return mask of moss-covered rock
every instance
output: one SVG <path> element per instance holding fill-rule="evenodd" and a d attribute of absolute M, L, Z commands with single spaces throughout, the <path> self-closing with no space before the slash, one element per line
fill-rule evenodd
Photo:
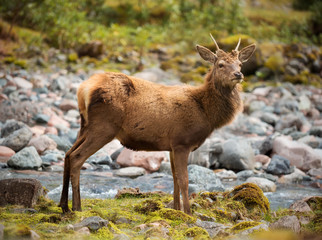
<path fill-rule="evenodd" d="M 235 225 L 231 228 L 231 230 L 233 233 L 237 233 L 245 230 L 256 226 L 262 223 L 258 222 L 252 221 L 243 221 L 245 222 L 241 222 Z"/>
<path fill-rule="evenodd" d="M 194 239 L 199 239 L 197 240 L 206 239 L 210 239 L 210 237 L 207 231 L 204 229 L 200 227 L 194 226 L 196 227 L 189 228 L 184 232 L 184 236 L 188 237 L 192 237 Z"/>
<path fill-rule="evenodd" d="M 179 210 L 169 209 L 164 208 L 164 209 L 159 210 L 158 213 L 162 218 L 168 219 L 173 221 L 184 222 L 193 223 L 197 220 L 195 218 L 190 216 L 183 212 Z"/>
<path fill-rule="evenodd" d="M 157 211 L 163 208 L 164 207 L 161 201 L 156 200 L 152 199 L 150 199 L 143 201 L 144 202 L 138 204 L 134 207 L 135 211 L 139 212 L 143 214 L 148 214 L 148 213 Z"/>

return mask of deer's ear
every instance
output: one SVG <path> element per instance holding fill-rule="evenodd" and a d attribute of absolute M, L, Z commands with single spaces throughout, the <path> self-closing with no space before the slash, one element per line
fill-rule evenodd
<path fill-rule="evenodd" d="M 245 62 L 249 60 L 249 59 L 252 55 L 254 52 L 256 48 L 256 45 L 254 44 L 252 44 L 244 48 L 239 52 L 239 56 L 238 57 L 241 62 Z"/>
<path fill-rule="evenodd" d="M 196 45 L 196 48 L 199 54 L 204 60 L 209 62 L 214 63 L 216 62 L 217 58 L 216 54 L 215 54 L 211 51 L 205 47 L 198 45 Z"/>

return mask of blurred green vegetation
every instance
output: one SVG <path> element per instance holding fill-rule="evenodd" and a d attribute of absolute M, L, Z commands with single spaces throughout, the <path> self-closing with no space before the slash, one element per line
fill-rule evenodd
<path fill-rule="evenodd" d="M 145 48 L 158 44 L 166 45 L 173 44 L 181 44 L 182 51 L 191 51 L 196 41 L 203 43 L 209 42 L 209 31 L 217 38 L 222 38 L 235 34 L 248 34 L 258 41 L 270 40 L 287 43 L 294 42 L 302 42 L 310 44 L 321 44 L 322 40 L 321 28 L 322 24 L 321 15 L 322 2 L 318 0 L 271 0 L 244 1 L 236 0 L 123 0 L 118 1 L 106 0 L 77 0 L 73 1 L 63 0 L 0 0 L 0 17 L 4 21 L 0 21 L 0 37 L 14 40 L 21 37 L 27 45 L 47 45 L 62 49 L 78 49 L 82 44 L 95 40 L 101 40 L 105 47 L 116 52 L 122 52 L 132 48 L 142 55 Z M 18 26 L 30 29 L 25 31 L 15 30 L 12 26 Z"/>

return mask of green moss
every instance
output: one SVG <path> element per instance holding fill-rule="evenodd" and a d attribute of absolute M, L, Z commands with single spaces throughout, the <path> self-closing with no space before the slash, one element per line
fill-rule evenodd
<path fill-rule="evenodd" d="M 15 58 L 11 56 L 7 57 L 6 56 L 3 60 L 3 62 L 9 64 L 14 62 L 15 60 Z"/>
<path fill-rule="evenodd" d="M 210 239 L 210 237 L 207 231 L 204 229 L 200 227 L 195 226 L 195 227 L 190 228 L 188 229 L 184 232 L 184 236 L 189 237 L 191 237 L 195 239 Z"/>
<path fill-rule="evenodd" d="M 167 219 L 175 221 L 184 222 L 188 222 L 193 223 L 197 220 L 195 218 L 190 216 L 179 210 L 169 209 L 164 208 L 164 209 L 159 210 L 158 213 L 161 217 Z"/>
<path fill-rule="evenodd" d="M 78 57 L 77 53 L 71 53 L 69 54 L 67 60 L 68 58 L 68 62 L 77 62 L 78 58 Z"/>
<path fill-rule="evenodd" d="M 220 39 L 217 43 L 221 46 L 219 47 L 225 50 L 228 51 L 235 49 L 240 37 L 241 39 L 240 49 L 242 49 L 244 47 L 256 42 L 255 39 L 254 39 L 247 35 L 239 34 L 237 35 L 232 35 L 228 37 Z"/>
<path fill-rule="evenodd" d="M 14 61 L 14 63 L 17 67 L 18 66 L 22 68 L 26 68 L 27 66 L 27 61 L 26 60 L 18 59 Z"/>
<path fill-rule="evenodd" d="M 159 210 L 164 207 L 163 206 L 162 202 L 157 200 L 152 199 L 148 199 L 139 204 L 134 207 L 134 210 L 143 214 L 147 214 L 151 212 L 154 212 Z"/>
<path fill-rule="evenodd" d="M 200 73 L 195 73 L 194 71 L 190 71 L 190 72 L 182 74 L 181 78 L 180 79 L 181 82 L 186 83 L 193 82 L 198 83 L 202 83 L 204 81 L 204 77 L 199 74 Z"/>
<path fill-rule="evenodd" d="M 97 231 L 94 233 L 95 237 L 97 237 L 99 239 L 113 239 L 114 235 L 113 234 L 107 227 L 102 227 L 104 228 L 101 228 Z"/>
<path fill-rule="evenodd" d="M 264 195 L 262 190 L 256 185 L 252 183 L 246 183 L 235 187 L 232 191 L 227 194 L 226 195 L 227 198 L 230 198 L 237 201 L 241 201 L 245 206 L 247 208 L 250 210 L 255 210 L 259 209 L 261 212 L 265 214 L 269 212 L 270 206 L 269 202 L 266 196 Z"/>
<path fill-rule="evenodd" d="M 264 64 L 264 66 L 268 68 L 274 72 L 276 73 L 279 72 L 283 72 L 284 60 L 283 56 L 281 52 L 276 52 L 276 53 L 272 55 L 268 58 Z"/>
<path fill-rule="evenodd" d="M 245 230 L 256 226 L 261 224 L 260 222 L 248 221 L 244 221 L 246 222 L 241 222 L 235 225 L 231 228 L 231 232 L 236 233 L 240 232 Z"/>

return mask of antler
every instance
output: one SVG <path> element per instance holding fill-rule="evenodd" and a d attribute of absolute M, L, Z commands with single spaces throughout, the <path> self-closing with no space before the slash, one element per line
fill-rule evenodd
<path fill-rule="evenodd" d="M 216 41 L 210 32 L 210 35 L 216 46 L 217 50 L 221 50 L 220 49 Z"/>
<path fill-rule="evenodd" d="M 241 40 L 241 39 L 240 37 L 237 45 L 235 49 L 235 51 L 239 51 L 238 50 Z"/>

